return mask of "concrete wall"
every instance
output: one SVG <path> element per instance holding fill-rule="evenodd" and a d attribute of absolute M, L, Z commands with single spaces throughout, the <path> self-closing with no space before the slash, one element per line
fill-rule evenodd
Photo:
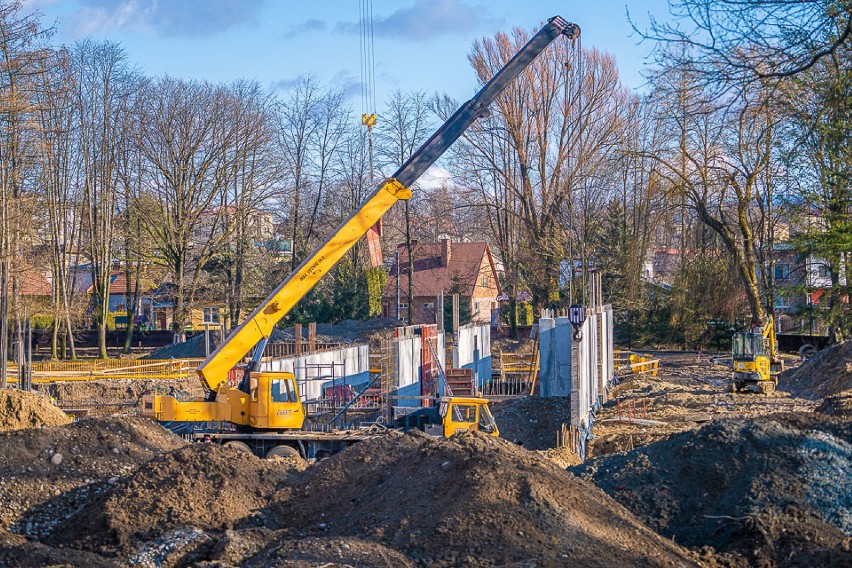
<path fill-rule="evenodd" d="M 474 383 L 480 388 L 491 379 L 492 364 L 490 338 L 490 325 L 469 324 L 459 328 L 453 350 L 453 368 L 473 369 Z"/>
<path fill-rule="evenodd" d="M 574 340 L 572 327 L 567 317 L 558 316 L 546 310 L 539 322 L 540 376 L 539 380 L 541 396 L 571 396 L 570 425 L 586 430 L 591 427 L 593 412 L 601 402 L 606 401 L 607 390 L 613 378 L 613 318 L 611 306 L 586 310 L 586 319 L 580 330 L 580 340 Z"/>
<path fill-rule="evenodd" d="M 396 385 L 397 391 L 396 395 L 402 397 L 417 397 L 421 396 L 422 363 L 424 359 L 423 348 L 423 341 L 421 335 L 415 335 L 407 327 L 393 343 L 393 356 L 395 360 L 396 377 L 392 377 L 392 383 Z M 445 337 L 444 333 L 438 333 L 432 340 L 435 356 L 435 365 L 441 369 L 435 373 L 438 378 L 442 374 L 445 366 L 443 355 L 445 351 Z M 421 406 L 422 402 L 417 399 L 397 400 L 393 405 L 400 406 Z M 438 384 L 440 393 L 443 385 Z M 431 357 L 431 353 L 427 353 L 425 357 Z"/>
<path fill-rule="evenodd" d="M 295 374 L 300 393 L 303 401 L 321 398 L 325 388 L 336 384 L 363 385 L 370 380 L 369 345 L 357 345 L 347 348 L 284 359 L 278 359 L 263 363 L 260 368 L 265 371 L 288 371 Z"/>

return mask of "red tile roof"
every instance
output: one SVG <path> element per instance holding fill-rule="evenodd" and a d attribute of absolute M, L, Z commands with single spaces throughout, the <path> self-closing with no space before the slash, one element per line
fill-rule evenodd
<path fill-rule="evenodd" d="M 499 286 L 497 282 L 497 276 L 487 243 L 483 242 L 450 243 L 450 259 L 445 267 L 442 257 L 443 243 L 438 243 L 417 243 L 411 248 L 414 261 L 413 293 L 415 297 L 422 296 L 438 296 L 442 291 L 447 295 L 456 283 L 460 295 L 471 297 L 474 292 L 483 258 L 487 256 L 488 265 L 492 268 L 488 274 L 495 286 Z M 408 259 L 406 245 L 398 245 L 400 261 L 400 292 L 403 297 L 407 295 L 408 277 Z M 397 267 L 392 265 L 384 291 L 384 297 L 395 297 Z"/>
<path fill-rule="evenodd" d="M 20 294 L 23 296 L 41 296 L 52 297 L 52 286 L 49 280 L 39 271 L 35 269 L 28 269 L 21 275 L 20 284 Z"/>
<path fill-rule="evenodd" d="M 109 291 L 110 295 L 123 295 L 127 293 L 127 286 L 126 271 L 113 271 L 110 277 L 110 286 Z M 143 277 L 140 287 L 142 292 L 149 292 L 153 287 L 150 281 Z M 87 294 L 92 294 L 95 290 L 91 284 L 87 290 Z M 131 291 L 132 293 L 135 286 L 135 281 L 131 281 Z"/>

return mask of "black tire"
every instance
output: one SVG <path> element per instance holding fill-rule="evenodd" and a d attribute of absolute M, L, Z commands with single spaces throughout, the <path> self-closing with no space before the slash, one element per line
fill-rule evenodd
<path fill-rule="evenodd" d="M 328 450 L 320 450 L 316 452 L 315 457 L 317 461 L 319 461 L 327 458 L 331 456 L 332 452 Z"/>
<path fill-rule="evenodd" d="M 249 445 L 241 441 L 235 440 L 233 441 L 225 442 L 224 446 L 240 451 L 240 452 L 253 453 Z"/>
<path fill-rule="evenodd" d="M 279 457 L 284 458 L 301 458 L 300 452 L 295 448 L 290 446 L 284 445 L 277 445 L 268 450 L 265 456 L 267 458 Z"/>

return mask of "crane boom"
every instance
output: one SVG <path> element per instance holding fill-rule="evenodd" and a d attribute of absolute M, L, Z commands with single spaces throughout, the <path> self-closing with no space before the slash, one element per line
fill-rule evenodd
<path fill-rule="evenodd" d="M 265 343 L 275 326 L 295 305 L 398 200 L 410 198 L 411 192 L 409 188 L 465 131 L 476 119 L 487 115 L 489 105 L 520 73 L 558 37 L 563 36 L 574 39 L 580 35 L 580 27 L 555 15 L 530 40 L 472 99 L 462 105 L 391 177 L 376 189 L 342 225 L 321 245 L 229 335 L 223 343 L 201 363 L 196 371 L 208 388 L 215 392 L 226 382 L 229 371 L 243 359 L 248 352 L 260 342 Z M 256 349 L 255 359 L 260 359 Z"/>

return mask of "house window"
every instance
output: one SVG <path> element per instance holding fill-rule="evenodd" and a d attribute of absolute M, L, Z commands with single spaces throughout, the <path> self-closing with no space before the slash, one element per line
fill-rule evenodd
<path fill-rule="evenodd" d="M 434 309 L 434 302 L 427 302 L 423 303 L 423 308 L 426 309 Z"/>
<path fill-rule="evenodd" d="M 204 307 L 203 310 L 203 324 L 220 324 L 220 307 Z"/>
<path fill-rule="evenodd" d="M 830 273 L 829 266 L 825 264 L 820 264 L 818 267 L 818 277 L 822 278 L 826 278 L 830 277 Z"/>
<path fill-rule="evenodd" d="M 775 265 L 774 274 L 775 280 L 788 280 L 789 276 L 790 269 L 789 264 L 784 263 L 780 263 Z"/>
<path fill-rule="evenodd" d="M 488 276 L 484 274 L 482 275 L 481 276 L 481 286 L 486 288 L 490 286 L 490 280 Z"/>

